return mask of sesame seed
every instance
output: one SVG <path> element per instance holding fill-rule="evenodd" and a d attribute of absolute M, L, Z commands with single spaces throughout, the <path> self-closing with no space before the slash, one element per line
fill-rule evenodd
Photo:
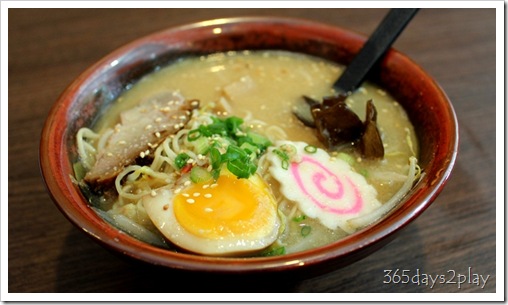
<path fill-rule="evenodd" d="M 142 152 L 138 155 L 142 158 L 146 157 L 145 156 L 145 153 L 143 152 Z"/>
<path fill-rule="evenodd" d="M 199 197 L 200 195 L 200 193 L 198 192 L 196 192 L 194 193 L 193 194 L 194 197 Z"/>
<path fill-rule="evenodd" d="M 216 183 L 214 183 L 210 185 L 210 188 L 214 188 L 218 186 L 218 184 Z"/>
<path fill-rule="evenodd" d="M 211 198 L 212 196 L 212 194 L 208 193 L 203 196 L 206 198 Z"/>
<path fill-rule="evenodd" d="M 145 128 L 145 130 L 148 130 L 152 128 L 153 126 L 150 124 L 148 124 Z"/>
<path fill-rule="evenodd" d="M 188 186 L 192 183 L 190 182 L 192 181 L 188 180 L 184 182 L 184 186 Z"/>
<path fill-rule="evenodd" d="M 213 212 L 213 209 L 207 207 L 207 208 L 204 209 L 205 212 Z"/>
<path fill-rule="evenodd" d="M 157 138 L 160 138 L 161 136 L 160 132 L 156 132 L 155 135 Z"/>
<path fill-rule="evenodd" d="M 174 194 L 177 194 L 181 192 L 181 188 L 178 188 L 174 190 Z"/>
<path fill-rule="evenodd" d="M 167 204 L 163 206 L 163 210 L 168 210 L 169 208 L 169 204 Z"/>
<path fill-rule="evenodd" d="M 201 187 L 204 189 L 206 189 L 210 187 L 210 185 L 208 184 L 206 184 Z"/>
<path fill-rule="evenodd" d="M 191 204 L 195 203 L 195 200 L 193 199 L 187 199 L 186 202 Z"/>
<path fill-rule="evenodd" d="M 161 117 L 157 117 L 155 120 L 156 123 L 158 123 L 162 121 L 162 118 Z"/>
<path fill-rule="evenodd" d="M 151 191 L 151 196 L 154 197 L 157 195 L 157 192 L 154 190 Z"/>
<path fill-rule="evenodd" d="M 191 196 L 187 193 L 182 193 L 182 196 L 187 197 Z"/>

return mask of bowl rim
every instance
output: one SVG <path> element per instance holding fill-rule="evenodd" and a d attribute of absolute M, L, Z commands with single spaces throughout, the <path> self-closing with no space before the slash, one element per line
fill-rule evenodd
<path fill-rule="evenodd" d="M 59 118 L 65 118 L 71 103 L 80 87 L 87 79 L 114 59 L 119 57 L 137 46 L 158 37 L 182 31 L 215 27 L 234 24 L 239 25 L 274 22 L 287 26 L 299 25 L 322 31 L 339 32 L 353 39 L 365 41 L 366 37 L 353 31 L 336 26 L 300 18 L 272 16 L 246 16 L 242 17 L 220 18 L 175 26 L 140 37 L 114 50 L 84 70 L 61 94 L 51 108 L 42 130 L 39 148 L 39 164 L 42 176 L 49 194 L 53 201 L 68 220 L 90 237 L 104 246 L 133 258 L 153 264 L 183 270 L 221 272 L 227 273 L 271 271 L 281 271 L 317 265 L 331 258 L 337 260 L 352 252 L 359 252 L 368 246 L 389 238 L 416 218 L 427 209 L 441 191 L 449 177 L 456 160 L 458 148 L 458 122 L 451 102 L 437 82 L 420 67 L 405 55 L 393 49 L 387 55 L 387 62 L 396 56 L 406 59 L 408 64 L 430 79 L 446 105 L 450 126 L 450 142 L 446 144 L 449 150 L 440 176 L 434 178 L 434 185 L 423 192 L 411 195 L 405 203 L 376 223 L 333 243 L 309 250 L 279 256 L 240 258 L 203 256 L 173 252 L 144 243 L 114 228 L 101 218 L 90 208 L 82 209 L 83 214 L 76 212 L 75 206 L 82 205 L 86 200 L 77 187 L 64 173 L 71 173 L 70 161 L 66 160 L 65 141 L 65 128 L 61 128 Z"/>

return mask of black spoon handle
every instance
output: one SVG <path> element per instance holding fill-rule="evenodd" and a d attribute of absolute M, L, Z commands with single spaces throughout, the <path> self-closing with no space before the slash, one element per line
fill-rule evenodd
<path fill-rule="evenodd" d="M 333 85 L 334 89 L 340 94 L 349 94 L 357 89 L 364 80 L 371 69 L 389 48 L 419 9 L 417 8 L 402 8 L 398 9 L 391 9 L 364 45 L 358 54 L 354 58 L 340 77 Z"/>

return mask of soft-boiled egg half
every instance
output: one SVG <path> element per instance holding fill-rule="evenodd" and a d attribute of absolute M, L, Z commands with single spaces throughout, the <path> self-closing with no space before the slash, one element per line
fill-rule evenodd
<path fill-rule="evenodd" d="M 216 181 L 212 180 L 198 183 L 193 183 L 177 190 L 165 187 L 156 190 L 143 198 L 144 208 L 154 224 L 167 239 L 176 245 L 191 252 L 208 255 L 224 256 L 251 253 L 266 248 L 277 239 L 281 225 L 276 202 L 267 184 L 256 173 L 247 179 L 240 179 L 224 169 Z"/>

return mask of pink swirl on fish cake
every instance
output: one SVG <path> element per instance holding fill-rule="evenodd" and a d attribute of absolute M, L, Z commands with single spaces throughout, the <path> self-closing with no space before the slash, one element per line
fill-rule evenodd
<path fill-rule="evenodd" d="M 321 163 L 314 159 L 307 156 L 303 156 L 301 162 L 291 164 L 291 171 L 300 190 L 321 209 L 336 214 L 355 214 L 359 213 L 363 206 L 363 201 L 359 191 L 355 184 L 347 177 L 344 178 L 345 182 L 343 181 Z M 345 191 L 352 190 L 354 194 L 354 199 L 349 208 L 340 208 L 332 207 L 322 202 L 310 192 L 312 186 L 323 195 L 333 201 L 342 200 L 345 194 Z M 304 184 L 300 171 L 300 167 L 306 163 L 318 168 L 312 174 L 311 172 L 313 185 L 309 186 L 309 187 Z M 331 179 L 336 188 L 335 190 L 330 190 L 324 186 L 323 182 L 328 179 Z"/>

